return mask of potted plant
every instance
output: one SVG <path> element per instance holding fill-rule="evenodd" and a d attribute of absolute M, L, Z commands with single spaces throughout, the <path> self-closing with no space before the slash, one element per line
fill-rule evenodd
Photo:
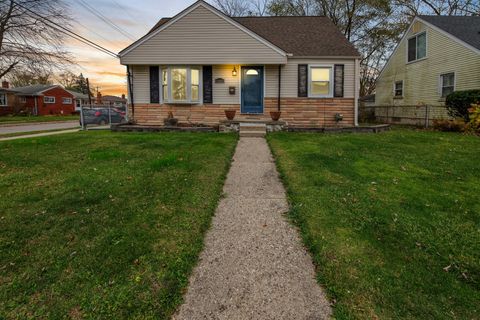
<path fill-rule="evenodd" d="M 174 118 L 173 113 L 174 112 L 170 111 L 169 110 L 167 118 L 164 119 L 164 124 L 168 126 L 176 126 L 178 123 L 178 119 L 176 118 Z"/>
<path fill-rule="evenodd" d="M 274 121 L 278 121 L 281 115 L 281 112 L 279 111 L 271 111 L 270 114 L 272 120 Z"/>
<path fill-rule="evenodd" d="M 227 119 L 229 120 L 233 120 L 235 116 L 236 112 L 236 110 L 232 109 L 228 109 L 224 111 Z"/>

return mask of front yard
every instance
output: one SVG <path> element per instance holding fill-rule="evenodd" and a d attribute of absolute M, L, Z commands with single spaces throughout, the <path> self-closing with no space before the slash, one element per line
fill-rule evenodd
<path fill-rule="evenodd" d="M 79 121 L 80 116 L 76 115 L 63 115 L 41 116 L 12 116 L 8 115 L 6 116 L 0 116 L 0 125 L 5 124 L 5 125 L 9 124 L 28 123 L 48 122 L 67 121 Z"/>
<path fill-rule="evenodd" d="M 0 143 L 0 315 L 0 319 L 48 318 L 167 319 L 181 300 L 182 290 L 186 287 L 189 274 L 202 247 L 203 236 L 208 226 L 222 192 L 222 186 L 236 142 L 235 135 L 172 133 L 156 134 L 120 134 L 105 132 L 84 132 L 78 133 Z"/>
<path fill-rule="evenodd" d="M 387 133 L 359 135 L 329 135 L 276 133 L 268 138 L 287 188 L 291 206 L 290 217 L 300 228 L 305 242 L 311 251 L 318 268 L 318 279 L 326 288 L 334 305 L 335 317 L 339 319 L 361 318 L 366 319 L 478 319 L 480 312 L 480 138 L 444 133 L 407 130 L 395 130 Z"/>

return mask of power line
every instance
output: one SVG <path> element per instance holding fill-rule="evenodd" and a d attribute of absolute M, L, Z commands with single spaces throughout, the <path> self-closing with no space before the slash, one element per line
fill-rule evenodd
<path fill-rule="evenodd" d="M 74 20 L 78 25 L 82 27 L 86 30 L 90 32 L 91 32 L 104 40 L 110 44 L 110 45 L 115 46 L 117 45 L 114 43 L 109 39 L 103 36 L 99 33 L 89 28 L 80 22 L 76 20 Z"/>
<path fill-rule="evenodd" d="M 32 14 L 48 22 L 50 27 L 77 40 L 107 54 L 116 58 L 118 58 L 117 54 L 99 45 L 76 33 L 69 29 L 64 27 L 53 21 L 39 14 L 17 2 L 14 1 L 15 4 Z"/>
<path fill-rule="evenodd" d="M 89 5 L 86 1 L 82 0 L 79 0 L 79 4 L 81 5 L 104 22 L 119 32 L 126 37 L 133 41 L 136 40 L 134 36 L 123 29 L 116 24 L 107 17 L 93 7 Z"/>

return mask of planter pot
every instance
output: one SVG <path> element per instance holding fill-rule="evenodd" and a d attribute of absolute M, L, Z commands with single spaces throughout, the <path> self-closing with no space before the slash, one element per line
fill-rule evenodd
<path fill-rule="evenodd" d="M 236 112 L 236 110 L 225 110 L 224 113 L 225 111 L 225 115 L 228 120 L 233 120 L 235 116 Z"/>
<path fill-rule="evenodd" d="M 278 121 L 280 119 L 281 113 L 280 111 L 271 111 L 270 114 L 272 120 L 274 121 Z"/>
<path fill-rule="evenodd" d="M 178 123 L 178 119 L 176 118 L 168 118 L 164 119 L 164 124 L 167 126 L 177 126 Z"/>

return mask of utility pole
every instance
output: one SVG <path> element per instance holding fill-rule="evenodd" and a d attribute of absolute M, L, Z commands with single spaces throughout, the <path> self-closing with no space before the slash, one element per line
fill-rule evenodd
<path fill-rule="evenodd" d="M 89 102 L 90 108 L 92 107 L 92 103 L 90 91 L 89 80 L 90 79 L 86 78 L 87 89 L 87 93 L 89 98 Z"/>

